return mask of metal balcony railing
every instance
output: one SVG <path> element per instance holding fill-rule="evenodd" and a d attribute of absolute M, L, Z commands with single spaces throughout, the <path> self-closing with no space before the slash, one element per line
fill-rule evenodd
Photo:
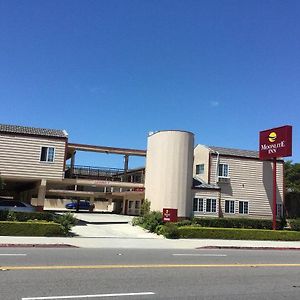
<path fill-rule="evenodd" d="M 141 170 L 128 174 L 125 173 L 124 169 L 113 168 L 101 167 L 83 166 L 79 165 L 74 165 L 72 168 L 71 165 L 66 165 L 65 178 L 75 178 L 96 179 L 118 181 L 130 182 L 143 183 L 144 181 L 144 172 L 140 171 Z"/>

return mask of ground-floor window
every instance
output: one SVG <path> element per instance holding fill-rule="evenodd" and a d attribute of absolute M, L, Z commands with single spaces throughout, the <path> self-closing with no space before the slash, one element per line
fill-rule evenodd
<path fill-rule="evenodd" d="M 249 212 L 249 206 L 248 201 L 239 201 L 239 213 L 242 214 L 248 214 Z"/>
<path fill-rule="evenodd" d="M 197 197 L 193 199 L 193 211 L 196 212 L 201 212 L 205 213 L 206 212 L 211 213 L 215 213 L 217 210 L 217 203 L 216 199 L 206 198 L 208 199 L 203 198 L 199 198 Z"/>
<path fill-rule="evenodd" d="M 206 199 L 206 212 L 216 212 L 216 199 Z"/>
<path fill-rule="evenodd" d="M 229 213 L 234 214 L 235 212 L 235 201 L 233 200 L 225 200 L 225 213 Z"/>
<path fill-rule="evenodd" d="M 204 202 L 203 200 L 205 199 L 201 198 L 194 198 L 193 207 L 193 211 L 199 212 L 203 212 L 204 210 Z"/>
<path fill-rule="evenodd" d="M 278 204 L 277 202 L 276 207 L 276 216 L 281 217 L 283 216 L 283 213 L 282 204 Z"/>

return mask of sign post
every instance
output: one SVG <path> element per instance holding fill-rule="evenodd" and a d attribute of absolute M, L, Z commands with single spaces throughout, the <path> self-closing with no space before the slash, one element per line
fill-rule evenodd
<path fill-rule="evenodd" d="M 281 157 L 292 156 L 292 126 L 287 125 L 281 127 L 265 130 L 260 132 L 259 149 L 259 158 L 262 160 L 273 160 L 273 196 L 272 209 L 273 219 L 272 226 L 273 230 L 276 230 L 276 221 L 277 199 L 276 200 L 277 192 L 277 179 L 276 181 L 277 173 L 277 158 Z"/>

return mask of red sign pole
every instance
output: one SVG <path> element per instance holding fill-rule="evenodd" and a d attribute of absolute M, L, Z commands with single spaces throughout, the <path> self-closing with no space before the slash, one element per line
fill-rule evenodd
<path fill-rule="evenodd" d="M 276 157 L 274 158 L 273 159 L 273 220 L 272 229 L 275 230 L 276 230 L 276 219 L 277 203 L 276 199 L 277 193 L 277 182 L 276 178 L 277 174 L 276 175 L 277 167 L 277 161 Z"/>

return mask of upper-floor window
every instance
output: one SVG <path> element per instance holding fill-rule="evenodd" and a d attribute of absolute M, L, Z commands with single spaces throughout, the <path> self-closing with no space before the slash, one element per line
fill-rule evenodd
<path fill-rule="evenodd" d="M 197 165 L 196 166 L 196 174 L 200 174 L 198 175 L 204 174 L 204 164 L 199 164 Z"/>
<path fill-rule="evenodd" d="M 53 147 L 41 147 L 41 150 L 40 161 L 45 162 L 54 162 L 55 152 L 55 148 Z"/>
<path fill-rule="evenodd" d="M 229 177 L 229 169 L 228 164 L 219 164 L 218 172 L 218 176 L 221 177 Z"/>

